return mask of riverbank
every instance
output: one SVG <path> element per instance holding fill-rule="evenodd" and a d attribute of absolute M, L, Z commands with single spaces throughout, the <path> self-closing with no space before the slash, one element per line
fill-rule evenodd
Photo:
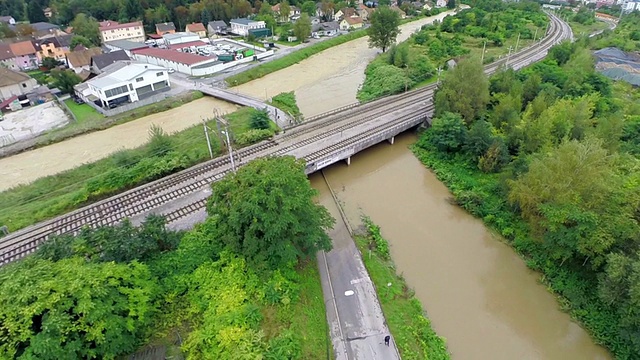
<path fill-rule="evenodd" d="M 0 226 L 6 225 L 12 232 L 30 225 L 65 213 L 134 187 L 171 174 L 210 159 L 210 155 L 202 125 L 198 124 L 171 135 L 162 132 L 160 127 L 152 125 L 147 143 L 139 147 L 127 150 L 123 149 L 107 157 L 58 174 L 40 178 L 29 184 L 23 185 L 0 192 Z M 254 137 L 247 139 L 243 135 L 252 133 L 251 117 L 260 111 L 251 108 L 243 108 L 226 116 L 232 134 L 244 147 L 258 141 L 263 137 Z M 216 125 L 214 120 L 209 120 L 206 125 L 210 130 L 210 138 L 214 157 L 223 153 L 227 149 L 222 149 L 219 139 L 215 134 Z M 278 129 L 271 123 L 272 128 L 267 133 L 272 134 Z"/>
<path fill-rule="evenodd" d="M 387 240 L 382 236 L 380 227 L 373 223 L 369 217 L 362 217 L 366 234 L 358 235 L 354 239 L 363 257 L 364 263 L 371 278 L 375 285 L 388 326 L 399 349 L 401 356 L 406 359 L 423 359 L 427 360 L 450 359 L 451 357 L 447 350 L 446 341 L 433 330 L 431 323 L 422 305 L 406 282 L 403 277 L 397 274 L 395 265 L 392 261 Z"/>
<path fill-rule="evenodd" d="M 65 126 L 51 131 L 38 137 L 0 148 L 0 158 L 14 155 L 22 152 L 39 148 L 66 140 L 70 138 L 89 133 L 106 129 L 148 116 L 176 108 L 201 98 L 205 95 L 198 91 L 190 91 L 185 93 L 166 99 L 154 104 L 148 105 L 110 117 L 104 116 L 88 105 L 84 104 L 77 104 L 70 100 L 66 100 L 64 105 L 58 106 L 66 106 L 72 112 L 75 119 Z"/>

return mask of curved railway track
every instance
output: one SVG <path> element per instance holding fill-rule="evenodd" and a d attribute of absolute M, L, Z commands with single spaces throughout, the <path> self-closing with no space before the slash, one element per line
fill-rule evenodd
<path fill-rule="evenodd" d="M 0 240 L 0 265 L 14 261 L 31 253 L 49 236 L 78 231 L 82 226 L 98 226 L 114 224 L 127 217 L 136 216 L 185 196 L 201 190 L 230 171 L 230 160 L 225 156 L 198 165 L 56 218 L 22 229 Z M 402 117 L 368 129 L 329 145 L 304 157 L 308 164 L 341 149 L 369 139 L 383 130 L 399 126 L 418 117 L 425 118 L 432 115 L 433 103 L 427 104 L 436 88 L 436 83 L 421 88 L 367 103 L 350 105 L 309 118 L 303 123 L 287 129 L 286 132 L 266 141 L 235 151 L 234 156 L 240 166 L 257 156 L 272 155 L 283 155 L 300 148 L 321 141 L 379 117 L 391 114 L 396 110 L 404 108 L 408 111 Z M 571 29 L 553 14 L 549 14 L 550 24 L 547 32 L 541 41 L 506 58 L 485 66 L 485 74 L 493 73 L 505 65 L 516 68 L 525 66 L 544 57 L 548 48 L 571 35 Z M 207 199 L 200 199 L 164 213 L 169 224 L 203 208 Z"/>

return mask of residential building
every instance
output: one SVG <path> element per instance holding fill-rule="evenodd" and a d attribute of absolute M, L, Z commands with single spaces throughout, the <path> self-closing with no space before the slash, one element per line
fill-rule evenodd
<path fill-rule="evenodd" d="M 21 96 L 32 92 L 37 85 L 37 81 L 22 72 L 14 71 L 0 66 L 0 100 L 6 100 L 14 96 Z"/>
<path fill-rule="evenodd" d="M 12 70 L 19 70 L 16 61 L 16 57 L 11 50 L 10 45 L 5 43 L 0 43 L 0 68 L 5 67 Z"/>
<path fill-rule="evenodd" d="M 442 8 L 447 6 L 447 0 L 437 0 L 436 3 L 436 7 L 438 8 Z"/>
<path fill-rule="evenodd" d="M 145 34 L 142 22 L 133 22 L 121 24 L 115 21 L 106 20 L 108 21 L 100 22 L 99 28 L 101 37 L 103 43 L 116 40 L 125 40 L 143 43 L 145 40 Z"/>
<path fill-rule="evenodd" d="M 112 52 L 96 55 L 91 58 L 91 62 L 90 66 L 91 72 L 95 74 L 99 74 L 103 73 L 105 68 L 110 65 L 116 62 L 121 61 L 129 61 L 130 59 L 127 53 L 123 50 L 117 50 Z"/>
<path fill-rule="evenodd" d="M 185 29 L 186 32 L 194 33 L 198 35 L 201 38 L 206 38 L 207 36 L 207 30 L 203 24 L 201 23 L 191 23 L 193 24 L 188 24 Z"/>
<path fill-rule="evenodd" d="M 315 25 L 319 24 L 321 22 L 319 18 L 315 16 L 311 17 L 310 16 L 310 21 L 312 26 Z"/>
<path fill-rule="evenodd" d="M 208 23 L 207 28 L 209 36 L 221 34 L 223 35 L 227 33 L 228 29 L 228 25 L 223 21 L 219 20 L 217 21 L 212 21 Z"/>
<path fill-rule="evenodd" d="M 59 61 L 66 62 L 66 53 L 70 50 L 67 48 L 65 49 L 59 42 L 56 37 L 51 37 L 40 40 L 33 40 L 32 42 L 36 51 L 36 55 L 39 63 L 42 63 L 43 59 L 47 57 L 53 58 Z"/>
<path fill-rule="evenodd" d="M 70 52 L 66 54 L 67 62 L 67 66 L 71 69 L 78 74 L 84 71 L 89 73 L 91 65 L 91 58 L 96 55 L 102 54 L 102 49 L 95 47 L 89 49 L 75 50 Z"/>
<path fill-rule="evenodd" d="M 316 16 L 321 17 L 325 17 L 330 18 L 332 19 L 334 15 L 333 9 L 329 8 L 327 8 L 325 9 L 327 13 L 326 15 L 324 10 L 323 12 L 323 3 L 321 2 L 317 2 L 316 5 Z"/>
<path fill-rule="evenodd" d="M 340 21 L 345 18 L 350 17 L 357 17 L 358 15 L 355 9 L 351 8 L 342 8 L 335 13 L 333 17 L 335 22 L 336 21 Z"/>
<path fill-rule="evenodd" d="M 238 35 L 245 36 L 249 35 L 249 30 L 262 29 L 266 27 L 265 22 L 263 21 L 258 21 L 250 20 L 246 18 L 240 18 L 236 19 L 232 19 L 230 22 L 231 28 L 231 32 Z"/>
<path fill-rule="evenodd" d="M 363 4 L 359 4 L 358 7 L 357 11 L 357 15 L 363 19 L 363 21 L 368 21 L 368 19 L 371 14 L 374 10 L 373 8 L 370 8 Z"/>
<path fill-rule="evenodd" d="M 128 40 L 114 40 L 116 41 L 111 41 L 104 43 L 105 48 L 106 48 L 110 51 L 114 51 L 121 50 L 125 51 L 128 56 L 131 56 L 131 52 L 138 49 L 149 48 L 145 43 L 135 42 Z"/>
<path fill-rule="evenodd" d="M 156 48 L 148 48 L 133 51 L 133 58 L 139 61 L 172 69 L 181 73 L 193 76 L 198 76 L 212 74 L 216 71 L 215 65 L 222 64 L 214 57 L 207 57 L 194 54 L 166 49 Z"/>
<path fill-rule="evenodd" d="M 15 19 L 11 16 L 0 16 L 0 22 L 7 23 L 5 24 L 11 25 L 15 25 L 16 23 Z"/>
<path fill-rule="evenodd" d="M 155 24 L 156 32 L 158 35 L 173 34 L 177 31 L 173 22 L 164 22 L 166 23 Z"/>
<path fill-rule="evenodd" d="M 105 108 L 111 104 L 119 104 L 127 102 L 135 102 L 149 97 L 162 91 L 170 90 L 170 83 L 167 68 L 153 65 L 129 61 L 120 61 L 105 67 L 103 73 L 85 82 L 91 95 L 86 100 L 99 103 Z"/>
<path fill-rule="evenodd" d="M 54 35 L 55 36 L 64 34 L 58 25 L 53 24 L 45 22 L 37 22 L 29 24 L 34 30 L 34 35 L 36 38 L 50 36 Z"/>
<path fill-rule="evenodd" d="M 312 25 L 312 34 L 311 32 L 312 37 L 327 36 L 334 36 L 338 34 L 339 28 L 339 24 L 334 21 L 330 22 L 326 22 Z"/>
<path fill-rule="evenodd" d="M 623 11 L 626 13 L 630 13 L 634 11 L 635 10 L 640 10 L 640 1 L 626 1 L 626 2 L 622 4 Z"/>
<path fill-rule="evenodd" d="M 389 8 L 399 15 L 400 19 L 404 19 L 406 18 L 406 14 L 403 10 L 396 6 L 393 6 Z"/>
<path fill-rule="evenodd" d="M 52 17 L 53 17 L 53 12 L 51 8 L 50 7 L 46 7 L 43 11 L 44 15 L 49 19 Z"/>
<path fill-rule="evenodd" d="M 163 35 L 164 42 L 166 46 L 169 46 L 177 44 L 185 43 L 189 42 L 200 41 L 200 37 L 197 34 L 181 32 L 180 33 L 176 33 Z"/>
<path fill-rule="evenodd" d="M 271 7 L 274 14 L 276 14 L 278 18 L 279 16 L 280 21 L 293 21 L 297 20 L 300 16 L 301 14 L 301 9 L 295 6 L 290 6 L 290 10 L 288 15 L 287 18 L 283 18 L 285 17 L 280 15 L 280 3 L 276 4 Z"/>
<path fill-rule="evenodd" d="M 31 41 L 20 41 L 22 42 L 11 43 L 10 46 L 11 51 L 15 57 L 15 61 L 17 66 L 20 70 L 27 70 L 34 69 L 38 67 L 38 59 L 36 54 L 36 50 L 33 45 Z"/>
<path fill-rule="evenodd" d="M 362 18 L 355 16 L 357 17 L 345 17 L 340 23 L 340 30 L 344 30 L 344 31 L 348 30 L 359 29 L 363 27 L 363 22 Z"/>

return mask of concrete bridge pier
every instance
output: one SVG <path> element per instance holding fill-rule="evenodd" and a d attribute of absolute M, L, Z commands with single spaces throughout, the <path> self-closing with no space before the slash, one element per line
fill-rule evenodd
<path fill-rule="evenodd" d="M 346 158 L 345 161 L 348 167 L 349 165 L 350 167 L 351 160 L 351 156 L 350 156 Z"/>
<path fill-rule="evenodd" d="M 394 144 L 395 136 L 393 136 L 389 139 L 386 140 L 392 145 Z"/>

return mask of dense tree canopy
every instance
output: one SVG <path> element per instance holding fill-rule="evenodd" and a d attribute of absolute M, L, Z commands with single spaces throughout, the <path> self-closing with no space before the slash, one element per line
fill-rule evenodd
<path fill-rule="evenodd" d="M 473 58 L 467 60 L 463 60 L 447 73 L 435 94 L 436 113 L 441 114 L 447 111 L 461 114 L 465 121 L 470 124 L 480 115 L 485 112 L 485 109 L 490 100 L 490 96 L 488 86 L 488 80 L 486 77 L 481 63 Z"/>
<path fill-rule="evenodd" d="M 79 13 L 70 24 L 73 29 L 73 33 L 78 36 L 81 36 L 89 40 L 94 46 L 100 45 L 101 41 L 99 26 L 98 22 L 93 18 L 90 17 L 83 13 Z"/>
<path fill-rule="evenodd" d="M 305 13 L 300 16 L 300 18 L 293 24 L 293 32 L 297 39 L 302 42 L 306 42 L 309 37 L 310 37 L 311 33 L 311 21 L 309 16 Z"/>
<path fill-rule="evenodd" d="M 212 185 L 212 194 L 208 203 L 208 214 L 219 220 L 220 240 L 235 252 L 260 263 L 268 263 L 273 267 L 296 262 L 298 258 L 314 254 L 318 250 L 328 250 L 332 244 L 325 231 L 332 225 L 333 220 L 325 208 L 314 203 L 316 192 L 310 185 L 304 171 L 304 163 L 291 157 L 257 159 Z"/>
<path fill-rule="evenodd" d="M 395 43 L 397 37 L 400 33 L 399 24 L 400 26 L 400 18 L 397 12 L 394 11 L 388 7 L 383 6 L 376 9 L 376 10 L 370 17 L 370 26 L 367 30 L 369 37 L 369 46 L 380 48 L 384 52 L 393 44 Z"/>

